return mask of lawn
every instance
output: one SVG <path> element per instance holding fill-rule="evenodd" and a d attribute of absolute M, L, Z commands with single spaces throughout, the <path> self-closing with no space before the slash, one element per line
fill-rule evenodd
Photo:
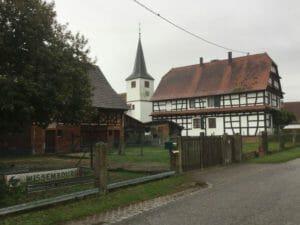
<path fill-rule="evenodd" d="M 296 147 L 292 148 L 289 148 L 291 149 L 287 150 L 269 155 L 259 158 L 248 159 L 246 162 L 255 163 L 277 163 L 284 162 L 298 158 L 300 158 L 300 147 Z"/>
<path fill-rule="evenodd" d="M 21 214 L 14 215 L 7 217 L 1 218 L 0 223 L 2 225 L 16 225 L 20 224 L 25 225 L 44 225 L 57 224 L 91 215 L 108 210 L 112 208 L 127 205 L 139 201 L 145 200 L 159 196 L 173 193 L 184 190 L 184 189 L 195 186 L 195 182 L 199 183 L 200 181 L 183 176 L 175 176 L 169 178 L 149 183 L 139 185 L 117 190 L 109 193 L 107 195 L 99 197 L 95 195 L 82 200 L 75 201 L 58 205 L 44 209 L 34 211 Z"/>
<path fill-rule="evenodd" d="M 262 144 L 259 142 L 244 142 L 243 145 L 243 153 L 246 153 L 258 151 L 258 146 Z M 268 149 L 269 147 L 269 151 L 275 150 L 279 150 L 279 142 L 269 142 Z M 286 143 L 285 146 L 286 148 L 290 148 L 292 145 L 292 143 Z"/>
<path fill-rule="evenodd" d="M 121 156 L 118 154 L 118 150 L 114 150 L 109 156 L 110 161 L 125 162 L 163 162 L 168 163 L 169 161 L 169 152 L 166 150 L 161 146 L 144 146 L 143 149 L 143 155 L 141 155 L 141 150 L 140 146 L 136 146 L 132 147 L 127 147 L 125 150 L 125 156 Z"/>
<path fill-rule="evenodd" d="M 12 164 L 17 168 L 29 168 L 35 170 L 43 170 L 59 168 L 74 167 L 79 161 L 79 160 L 83 155 L 83 153 L 72 153 L 68 154 L 49 155 L 37 156 L 11 157 L 2 158 L 0 162 L 9 168 Z M 133 147 L 127 147 L 125 150 L 125 155 L 122 156 L 118 154 L 118 149 L 112 150 L 108 156 L 109 160 L 112 164 L 117 163 L 169 163 L 169 152 L 161 146 L 144 146 L 143 151 L 143 155 L 141 155 L 141 150 L 140 146 L 135 146 Z M 89 167 L 90 165 L 89 153 L 86 153 L 84 158 L 80 161 L 80 166 Z"/>

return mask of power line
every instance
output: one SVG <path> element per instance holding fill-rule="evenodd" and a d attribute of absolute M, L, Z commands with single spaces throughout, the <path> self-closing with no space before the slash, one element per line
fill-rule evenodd
<path fill-rule="evenodd" d="M 221 45 L 214 42 L 208 40 L 186 29 L 176 24 L 170 20 L 162 16 L 157 12 L 156 12 L 147 6 L 137 0 L 133 0 L 134 2 L 148 11 L 153 14 L 157 16 L 166 22 L 179 29 L 207 43 L 215 46 L 226 50 L 243 54 L 249 54 L 249 52 L 247 52 L 239 50 L 232 49 Z"/>

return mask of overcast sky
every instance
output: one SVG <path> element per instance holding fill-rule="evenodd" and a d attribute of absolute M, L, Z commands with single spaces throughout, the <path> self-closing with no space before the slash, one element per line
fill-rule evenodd
<path fill-rule="evenodd" d="M 198 63 L 199 57 L 203 56 L 205 62 L 215 59 L 223 59 L 227 57 L 227 51 L 207 44 L 173 27 L 162 20 L 146 11 L 131 0 L 55 0 L 57 14 L 59 23 L 69 23 L 69 29 L 74 32 L 78 31 L 88 39 L 92 58 L 97 58 L 97 63 L 113 87 L 118 93 L 125 92 L 125 79 L 132 73 L 138 38 L 138 25 L 140 21 L 142 28 L 142 42 L 148 71 L 155 79 L 155 86 L 157 86 L 161 78 L 165 74 L 173 67 L 183 66 Z M 285 93 L 285 101 L 293 101 L 300 100 L 300 75 L 299 71 L 300 59 L 300 0 L 229 0 L 225 1 L 217 0 L 206 1 L 202 0 L 139 0 L 143 3 L 157 11 L 162 15 L 191 31 L 205 38 L 231 48 L 249 52 L 253 54 L 267 52 L 277 65 L 282 79 L 282 86 Z M 241 56 L 241 54 L 233 53 L 233 57 Z"/>

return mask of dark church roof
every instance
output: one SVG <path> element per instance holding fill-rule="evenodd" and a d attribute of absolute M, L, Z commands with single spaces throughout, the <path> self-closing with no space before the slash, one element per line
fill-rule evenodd
<path fill-rule="evenodd" d="M 151 100 L 154 101 L 172 99 L 188 98 L 205 96 L 244 92 L 251 91 L 265 90 L 267 88 L 272 64 L 274 64 L 271 58 L 265 53 L 259 54 L 233 58 L 230 64 L 227 59 L 225 60 L 214 60 L 208 63 L 201 65 L 199 64 L 171 69 L 161 80 Z"/>
<path fill-rule="evenodd" d="M 134 68 L 132 73 L 126 80 L 126 81 L 135 79 L 140 78 L 151 80 L 154 80 L 152 76 L 148 74 L 145 62 L 142 46 L 140 37 L 139 40 L 138 45 L 137 52 L 135 60 Z"/>
<path fill-rule="evenodd" d="M 92 100 L 93 106 L 100 108 L 113 109 L 120 109 L 127 110 L 128 108 L 125 102 L 114 90 L 111 86 L 98 66 L 95 66 L 90 70 L 89 75 L 92 87 L 94 88 L 93 93 Z"/>

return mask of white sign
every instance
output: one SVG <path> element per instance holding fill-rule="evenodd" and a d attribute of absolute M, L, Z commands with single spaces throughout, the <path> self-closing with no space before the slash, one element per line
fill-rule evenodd
<path fill-rule="evenodd" d="M 79 168 L 67 168 L 69 169 L 54 170 L 48 171 L 34 172 L 30 173 L 14 174 L 6 175 L 4 176 L 4 180 L 6 184 L 12 186 L 16 186 L 22 183 L 38 183 L 56 180 L 70 178 L 75 177 L 79 175 Z"/>

